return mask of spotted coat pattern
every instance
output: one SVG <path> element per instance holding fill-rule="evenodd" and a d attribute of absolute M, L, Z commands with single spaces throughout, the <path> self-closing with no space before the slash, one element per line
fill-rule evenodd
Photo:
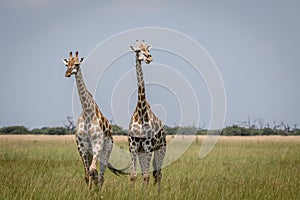
<path fill-rule="evenodd" d="M 78 56 L 78 52 L 76 52 L 76 57 L 72 57 L 72 53 L 70 51 L 69 60 L 65 59 L 63 60 L 67 67 L 67 70 L 65 76 L 69 77 L 74 74 L 75 76 L 77 88 L 81 103 L 82 109 L 83 110 L 78 120 L 78 121 L 75 133 L 78 150 L 81 158 L 84 165 L 85 175 L 85 179 L 91 189 L 92 181 L 99 187 L 100 191 L 104 181 L 104 174 L 107 164 L 110 169 L 108 161 L 113 147 L 112 128 L 108 120 L 104 117 L 90 92 L 87 89 L 84 82 L 81 71 L 80 66 L 83 60 L 83 57 L 79 62 Z M 98 161 L 100 161 L 100 173 L 98 178 L 97 166 L 96 166 Z"/>
<path fill-rule="evenodd" d="M 164 125 L 160 119 L 153 113 L 149 104 L 146 99 L 145 87 L 144 82 L 141 61 L 143 61 L 148 64 L 153 60 L 149 52 L 150 48 L 143 43 L 137 43 L 137 48 L 130 47 L 136 54 L 136 68 L 138 91 L 138 99 L 137 104 L 129 125 L 128 139 L 129 145 L 129 149 L 131 156 L 132 162 L 132 166 L 131 181 L 134 183 L 137 177 L 137 159 L 138 157 L 143 177 L 143 182 L 144 186 L 148 185 L 150 177 L 150 164 L 152 156 L 154 153 L 153 162 L 153 175 L 155 180 L 154 184 L 158 183 L 158 189 L 160 192 L 160 187 L 162 176 L 161 170 L 163 162 L 164 157 L 166 152 L 166 137 L 165 132 Z"/>

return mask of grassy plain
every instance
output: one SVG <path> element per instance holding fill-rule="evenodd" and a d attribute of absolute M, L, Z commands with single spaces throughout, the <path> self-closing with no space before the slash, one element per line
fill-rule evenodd
<path fill-rule="evenodd" d="M 74 136 L 33 136 L 27 135 L 10 136 L 0 135 L 0 199 L 170 199 L 174 200 L 181 199 L 299 199 L 300 195 L 300 136 L 290 136 L 226 137 L 220 137 L 215 147 L 208 156 L 203 159 L 197 158 L 203 137 L 193 143 L 183 156 L 169 166 L 163 169 L 162 193 L 158 197 L 157 188 L 152 186 L 153 180 L 151 176 L 151 185 L 147 191 L 143 191 L 141 176 L 139 176 L 135 190 L 131 186 L 128 176 L 118 177 L 107 170 L 103 189 L 100 193 L 95 187 L 89 192 L 83 178 L 83 167 L 75 145 Z M 115 144 L 127 148 L 126 137 L 115 137 Z"/>

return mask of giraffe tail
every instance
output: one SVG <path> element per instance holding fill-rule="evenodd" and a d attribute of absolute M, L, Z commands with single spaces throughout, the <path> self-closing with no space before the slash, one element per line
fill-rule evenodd
<path fill-rule="evenodd" d="M 116 175 L 118 176 L 123 175 L 129 175 L 129 173 L 127 172 L 131 165 L 129 165 L 126 167 L 122 169 L 117 169 L 114 167 L 109 163 L 107 165 L 108 169 Z"/>

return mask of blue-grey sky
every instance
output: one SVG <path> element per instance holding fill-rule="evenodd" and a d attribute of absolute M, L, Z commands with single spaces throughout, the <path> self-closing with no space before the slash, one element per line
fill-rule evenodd
<path fill-rule="evenodd" d="M 68 79 L 64 77 L 65 69 L 60 59 L 67 56 L 69 51 L 79 51 L 80 56 L 86 56 L 100 43 L 111 36 L 130 29 L 144 27 L 161 27 L 175 30 L 183 33 L 191 37 L 204 47 L 216 64 L 223 79 L 227 97 L 225 125 L 230 125 L 249 118 L 254 119 L 263 118 L 265 122 L 272 124 L 275 119 L 279 124 L 282 120 L 291 125 L 296 124 L 300 125 L 300 110 L 299 106 L 300 98 L 299 88 L 300 84 L 300 11 L 300 2 L 296 0 L 262 0 L 247 1 L 239 0 L 217 1 L 182 1 L 172 0 L 161 1 L 157 0 L 149 1 L 124 0 L 102 1 L 56 0 L 5 0 L 0 2 L 0 50 L 1 66 L 0 81 L 1 93 L 0 116 L 0 126 L 17 125 L 24 125 L 30 128 L 48 126 L 60 126 L 66 120 L 66 116 L 73 114 L 72 106 L 74 78 Z M 166 107 L 165 111 L 160 106 L 156 106 L 158 114 L 170 125 L 178 124 L 177 109 L 175 102 L 175 108 Z M 101 90 L 101 94 L 97 91 L 95 95 L 100 108 L 107 117 L 112 119 L 111 106 L 105 94 L 110 93 L 112 88 L 108 87 L 110 91 Z M 164 104 L 168 100 L 159 98 L 160 89 L 150 85 L 147 91 L 151 104 Z M 201 124 L 207 124 L 209 120 L 209 102 L 207 91 L 203 91 L 202 114 Z M 125 72 L 134 67 L 133 55 L 128 54 L 129 61 L 124 58 Z M 162 52 L 154 51 L 155 59 L 163 60 L 169 57 Z M 186 73 L 187 78 L 193 83 L 193 73 Z M 166 63 L 171 67 L 177 63 L 171 61 Z M 121 64 L 123 58 L 115 62 Z M 134 98 L 129 100 L 134 106 Z M 107 75 L 119 73 L 112 71 Z M 197 95 L 201 96 L 201 91 L 197 91 Z M 185 73 L 183 68 L 181 74 Z"/>

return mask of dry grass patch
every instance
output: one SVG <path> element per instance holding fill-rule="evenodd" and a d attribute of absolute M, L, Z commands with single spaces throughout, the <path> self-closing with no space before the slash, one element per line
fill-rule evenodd
<path fill-rule="evenodd" d="M 105 183 L 101 193 L 94 188 L 90 192 L 85 184 L 82 163 L 78 154 L 73 135 L 63 136 L 24 135 L 6 136 L 1 135 L 0 140 L 0 199 L 102 199 L 128 199 L 246 199 L 299 199 L 300 193 L 300 183 L 299 179 L 300 171 L 300 137 L 287 136 L 245 137 L 219 137 L 219 141 L 209 155 L 203 159 L 199 159 L 198 155 L 201 143 L 194 142 L 186 152 L 176 161 L 163 169 L 162 192 L 158 197 L 157 187 L 153 187 L 153 180 L 151 176 L 149 192 L 144 191 L 142 187 L 142 177 L 139 173 L 135 191 L 131 186 L 128 176 L 118 177 L 108 171 L 105 174 Z M 119 146 L 124 145 L 124 150 L 127 145 L 127 136 L 114 136 L 115 142 Z M 201 141 L 205 138 L 201 135 L 197 141 Z"/>
<path fill-rule="evenodd" d="M 75 141 L 75 136 L 73 135 L 0 135 L 0 140 L 10 140 L 17 141 L 15 140 L 28 141 Z"/>

